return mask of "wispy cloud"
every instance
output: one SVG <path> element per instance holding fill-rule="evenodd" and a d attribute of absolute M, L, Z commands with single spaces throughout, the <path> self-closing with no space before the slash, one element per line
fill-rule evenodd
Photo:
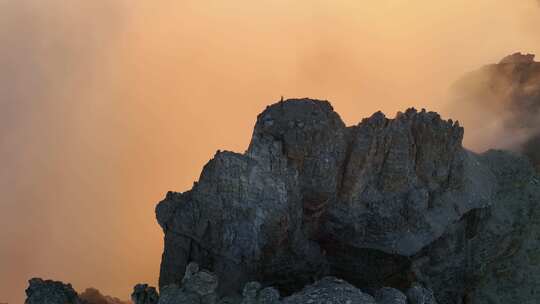
<path fill-rule="evenodd" d="M 523 19 L 532 19 L 527 24 L 537 24 L 538 16 L 522 16 L 511 1 L 430 0 L 402 1 L 335 1 L 239 1 L 49 0 L 0 1 L 0 194 L 0 222 L 11 229 L 0 229 L 0 302 L 21 303 L 27 278 L 41 276 L 72 282 L 79 291 L 94 285 L 104 293 L 125 298 L 134 283 L 139 281 L 156 282 L 163 238 L 153 216 L 154 205 L 168 189 L 180 191 L 190 186 L 204 164 L 217 149 L 244 150 L 257 113 L 280 96 L 328 98 L 349 125 L 378 110 L 391 114 L 410 106 L 442 109 L 441 98 L 450 83 L 464 72 L 520 49 L 539 52 L 540 26 L 523 26 Z M 465 114 L 458 111 L 452 119 Z"/>

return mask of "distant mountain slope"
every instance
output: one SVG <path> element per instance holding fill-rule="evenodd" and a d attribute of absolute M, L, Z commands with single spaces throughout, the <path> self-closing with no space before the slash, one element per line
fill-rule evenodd
<path fill-rule="evenodd" d="M 537 167 L 540 165 L 540 62 L 534 61 L 534 55 L 530 54 L 524 55 L 519 52 L 504 58 L 497 64 L 488 65 L 467 74 L 454 85 L 455 98 L 453 107 L 462 112 L 467 112 L 472 116 L 476 116 L 478 120 L 487 120 L 491 118 L 501 124 L 498 131 L 488 132 L 483 132 L 482 135 L 492 137 L 491 142 L 495 145 L 523 152 L 531 158 Z"/>

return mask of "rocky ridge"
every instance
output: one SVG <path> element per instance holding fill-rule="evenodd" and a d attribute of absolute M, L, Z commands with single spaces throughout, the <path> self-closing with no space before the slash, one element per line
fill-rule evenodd
<path fill-rule="evenodd" d="M 188 264 L 181 285 L 170 284 L 161 289 L 161 294 L 157 293 L 156 289 L 145 284 L 137 284 L 134 288 L 131 298 L 133 304 L 302 304 L 306 303 L 313 304 L 407 304 L 435 304 L 432 291 L 416 285 L 403 293 L 397 289 L 386 287 L 376 291 L 371 295 L 340 279 L 333 277 L 325 277 L 318 281 L 287 297 L 281 297 L 280 292 L 272 287 L 264 287 L 261 283 L 254 281 L 245 283 L 241 293 L 230 296 L 222 296 L 217 293 L 218 277 L 214 274 L 206 270 L 201 270 L 197 264 L 192 262 Z M 28 298 L 26 303 L 57 304 L 111 304 L 122 303 L 116 299 L 111 301 L 111 297 L 104 297 L 96 290 L 88 289 L 79 296 L 70 285 L 52 281 L 44 281 L 40 279 L 31 279 L 28 291 Z M 94 301 L 88 301 L 91 297 Z"/>
<path fill-rule="evenodd" d="M 437 113 L 408 109 L 391 120 L 379 112 L 348 128 L 326 100 L 296 99 L 273 104 L 259 115 L 248 150 L 244 153 L 218 152 L 204 168 L 199 179 L 191 190 L 183 193 L 169 192 L 156 209 L 157 219 L 165 234 L 165 248 L 161 265 L 160 286 L 180 285 L 186 266 L 193 261 L 214 272 L 220 280 L 217 293 L 239 292 L 245 282 L 258 281 L 265 286 L 275 286 L 285 295 L 297 292 L 306 286 L 327 276 L 339 277 L 362 289 L 377 290 L 386 286 L 407 290 L 418 282 L 432 290 L 439 303 L 487 303 L 487 298 L 525 299 L 496 286 L 536 290 L 535 284 L 523 287 L 516 269 L 507 269 L 503 279 L 498 271 L 511 260 L 525 257 L 522 271 L 535 267 L 534 256 L 526 244 L 535 242 L 538 215 L 536 207 L 540 193 L 536 174 L 526 158 L 499 150 L 476 155 L 462 147 L 463 130 L 456 121 L 442 119 Z"/>
<path fill-rule="evenodd" d="M 64 284 L 63 282 L 50 280 L 44 280 L 40 278 L 33 278 L 29 280 L 29 286 L 26 290 L 27 299 L 26 299 L 25 304 L 128 304 L 128 302 L 121 301 L 120 299 L 103 295 L 96 289 L 92 288 L 88 288 L 80 294 L 76 292 L 70 284 Z"/>
<path fill-rule="evenodd" d="M 29 280 L 29 286 L 26 290 L 27 298 L 24 304 L 84 304 L 78 296 L 77 292 L 72 288 L 71 284 L 65 284 L 59 281 L 45 280 L 38 278 L 33 278 Z"/>
<path fill-rule="evenodd" d="M 163 288 L 158 300 L 151 302 L 134 300 L 134 304 L 146 304 L 150 303 L 163 304 L 291 304 L 326 304 L 330 303 L 339 304 L 422 304 L 435 303 L 432 292 L 419 286 L 415 286 L 407 291 L 407 295 L 396 289 L 390 288 L 384 288 L 376 292 L 375 296 L 366 293 L 341 279 L 333 277 L 325 277 L 318 281 L 287 297 L 281 297 L 279 291 L 272 287 L 266 287 L 255 281 L 247 282 L 239 295 L 220 297 L 216 292 L 218 281 L 217 276 L 205 270 L 199 270 L 199 266 L 195 263 L 189 263 L 181 285 L 169 285 Z M 136 287 L 134 292 L 139 294 Z"/>

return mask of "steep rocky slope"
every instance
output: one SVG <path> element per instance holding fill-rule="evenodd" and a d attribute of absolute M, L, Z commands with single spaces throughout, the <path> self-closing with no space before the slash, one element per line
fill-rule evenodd
<path fill-rule="evenodd" d="M 187 264 L 194 261 L 216 273 L 220 280 L 218 293 L 238 292 L 247 281 L 259 281 L 265 286 L 276 286 L 284 295 L 301 290 L 304 286 L 328 275 L 339 277 L 364 290 L 377 290 L 385 286 L 406 290 L 418 282 L 433 290 L 438 303 L 523 303 L 538 296 L 537 279 L 528 273 L 538 266 L 537 237 L 539 187 L 536 174 L 527 159 L 508 152 L 490 151 L 479 156 L 461 147 L 463 130 L 457 122 L 443 120 L 435 113 L 410 109 L 390 120 L 380 112 L 354 126 L 347 127 L 327 101 L 296 99 L 274 104 L 259 115 L 249 148 L 244 154 L 219 151 L 204 168 L 192 190 L 182 193 L 169 192 L 156 208 L 157 218 L 165 233 L 165 245 L 161 268 L 160 287 L 181 283 Z"/>

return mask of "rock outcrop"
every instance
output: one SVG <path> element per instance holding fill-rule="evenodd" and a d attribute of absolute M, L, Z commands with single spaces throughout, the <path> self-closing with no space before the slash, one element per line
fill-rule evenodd
<path fill-rule="evenodd" d="M 175 284 L 171 284 L 161 288 L 158 304 L 216 304 L 219 298 L 216 292 L 218 284 L 218 278 L 211 272 L 204 270 L 200 270 L 198 264 L 194 263 L 188 264 L 180 285 Z"/>
<path fill-rule="evenodd" d="M 326 277 L 313 284 L 308 286 L 301 291 L 283 300 L 283 304 L 301 304 L 305 303 L 322 304 L 330 303 L 349 304 L 355 303 L 362 304 L 376 304 L 375 299 L 368 294 L 364 293 L 350 284 L 340 279 L 330 277 Z M 397 303 L 396 301 L 391 304 Z"/>
<path fill-rule="evenodd" d="M 261 284 L 257 282 L 248 282 L 244 287 L 242 293 L 243 300 L 242 298 L 241 304 L 276 304 L 280 303 L 280 296 L 279 291 L 272 287 L 262 288 Z"/>
<path fill-rule="evenodd" d="M 437 303 L 432 291 L 421 286 L 415 284 L 414 286 L 410 288 L 407 292 L 407 298 L 410 304 L 435 304 Z"/>
<path fill-rule="evenodd" d="M 308 99 L 297 99 L 273 104 L 258 116 L 251 142 L 246 153 L 218 152 L 206 166 L 192 189 L 183 193 L 169 192 L 156 209 L 157 219 L 166 236 L 159 283 L 162 290 L 181 284 L 187 265 L 193 261 L 214 272 L 220 280 L 217 293 L 240 292 L 245 282 L 258 281 L 264 286 L 275 286 L 285 295 L 298 292 L 307 285 L 327 276 L 339 277 L 359 288 L 374 290 L 387 286 L 406 291 L 412 303 L 433 303 L 433 293 L 439 303 L 522 303 L 536 292 L 536 284 L 507 265 L 518 263 L 521 271 L 537 267 L 536 255 L 539 190 L 536 174 L 525 157 L 494 150 L 480 156 L 461 147 L 463 130 L 457 122 L 443 120 L 435 113 L 410 109 L 390 120 L 380 112 L 354 126 L 347 128 L 328 102 Z M 366 303 L 376 300 L 360 293 L 356 295 Z M 382 300 L 391 298 L 388 291 L 376 296 Z M 523 294 L 507 293 L 507 288 L 518 288 Z M 427 294 L 417 283 L 434 291 Z M 519 286 L 520 281 L 529 281 L 528 287 Z M 299 294 L 312 294 L 309 288 Z M 396 295 L 396 301 L 403 301 L 403 297 Z"/>
<path fill-rule="evenodd" d="M 375 295 L 375 299 L 377 303 L 382 304 L 407 304 L 407 297 L 400 291 L 396 289 L 392 288 L 384 287 L 386 288 L 381 288 Z"/>
<path fill-rule="evenodd" d="M 534 62 L 535 55 L 533 54 L 523 54 L 519 52 L 518 52 L 511 55 L 509 55 L 503 58 L 500 62 L 500 64 L 529 64 Z"/>
<path fill-rule="evenodd" d="M 29 286 L 26 290 L 27 298 L 24 304 L 130 304 L 130 302 L 126 302 L 114 297 L 103 295 L 96 288 L 88 288 L 80 294 L 79 294 L 73 289 L 71 284 L 64 284 L 63 282 L 50 280 L 44 280 L 40 278 L 33 278 L 29 280 Z"/>
<path fill-rule="evenodd" d="M 482 130 L 490 130 L 478 132 L 484 138 L 490 138 L 486 142 L 490 143 L 490 147 L 497 146 L 509 150 L 521 152 L 529 157 L 538 170 L 540 167 L 540 62 L 535 62 L 533 53 L 525 55 L 517 53 L 506 57 L 498 64 L 490 64 L 467 74 L 454 84 L 454 96 L 450 111 L 463 116 L 470 125 Z"/>
<path fill-rule="evenodd" d="M 220 296 L 215 293 L 218 283 L 217 278 L 213 273 L 199 269 L 197 263 L 189 263 L 181 286 L 173 284 L 163 287 L 158 303 L 163 304 L 291 304 L 326 304 L 330 303 L 341 304 L 405 304 L 409 303 L 420 304 L 436 304 L 433 297 L 433 292 L 420 286 L 416 285 L 407 291 L 409 298 L 399 290 L 387 287 L 375 291 L 375 297 L 357 288 L 343 280 L 333 277 L 325 277 L 305 287 L 301 290 L 287 297 L 282 298 L 278 290 L 272 287 L 264 287 L 257 281 L 248 282 L 244 285 L 241 293 L 234 296 Z M 141 286 L 146 284 L 137 284 L 136 289 L 142 290 Z M 133 300 L 135 304 L 144 303 Z"/>
<path fill-rule="evenodd" d="M 134 286 L 134 289 L 131 295 L 131 299 L 133 303 L 134 304 L 157 304 L 159 299 L 159 296 L 157 291 L 155 287 L 152 287 L 147 284 L 138 284 Z"/>
<path fill-rule="evenodd" d="M 38 278 L 33 278 L 29 280 L 29 286 L 26 290 L 27 300 L 26 298 L 25 304 L 84 304 L 79 298 L 77 292 L 72 288 L 71 284 L 65 284 L 59 281 L 45 280 Z"/>
<path fill-rule="evenodd" d="M 341 304 L 434 304 L 433 292 L 416 284 L 407 292 L 407 296 L 399 290 L 387 287 L 374 291 L 375 297 L 357 288 L 341 279 L 333 277 L 325 277 L 289 296 L 282 298 L 278 290 L 270 286 L 264 287 L 257 281 L 248 282 L 244 285 L 241 293 L 233 296 L 223 296 L 216 293 L 219 283 L 218 278 L 214 273 L 199 269 L 198 264 L 192 262 L 188 264 L 180 286 L 173 284 L 163 287 L 160 294 L 152 287 L 146 284 L 135 284 L 132 296 L 132 304 L 306 304 L 326 304 L 330 303 Z M 118 299 L 102 295 L 97 289 L 89 288 L 79 295 L 69 284 L 53 281 L 45 281 L 41 279 L 32 279 L 27 290 L 28 298 L 25 303 L 54 304 L 128 304 Z"/>
<path fill-rule="evenodd" d="M 241 304 L 263 304 L 267 303 L 280 304 L 325 304 L 329 303 L 344 304 L 405 304 L 409 303 L 418 304 L 436 304 L 432 291 L 416 284 L 407 291 L 407 295 L 398 290 L 393 288 L 385 287 L 375 291 L 375 297 L 359 289 L 345 281 L 334 277 L 325 277 L 305 287 L 301 290 L 289 296 L 280 299 L 280 295 L 277 290 L 271 287 L 262 288 L 261 284 L 257 282 L 248 282 L 243 288 Z"/>

